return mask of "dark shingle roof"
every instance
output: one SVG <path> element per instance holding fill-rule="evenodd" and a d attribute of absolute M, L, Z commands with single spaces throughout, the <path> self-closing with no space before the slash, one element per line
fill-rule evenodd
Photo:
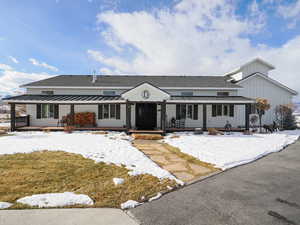
<path fill-rule="evenodd" d="M 84 87 L 133 87 L 145 82 L 150 83 L 158 87 L 198 87 L 202 88 L 206 87 L 227 88 L 240 88 L 240 86 L 227 81 L 223 76 L 147 76 L 137 75 L 133 76 L 115 75 L 108 76 L 102 75 L 98 75 L 95 83 L 92 83 L 92 75 L 61 75 L 35 82 L 30 83 L 22 86 L 24 87 L 29 86 L 51 86 Z"/>

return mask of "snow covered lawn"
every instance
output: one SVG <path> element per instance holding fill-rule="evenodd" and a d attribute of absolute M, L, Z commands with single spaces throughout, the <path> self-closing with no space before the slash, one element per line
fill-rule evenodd
<path fill-rule="evenodd" d="M 202 161 L 213 164 L 218 168 L 220 168 L 224 170 L 230 168 L 250 162 L 270 153 L 280 151 L 286 146 L 295 142 L 299 138 L 300 130 L 293 131 L 286 131 L 269 134 L 256 134 L 249 136 L 238 133 L 234 133 L 231 135 L 218 136 L 202 135 L 195 135 L 192 133 L 177 133 L 168 135 L 164 141 L 169 144 L 180 149 L 184 153 L 191 155 Z M 179 138 L 170 138 L 175 135 L 179 136 Z"/>
<path fill-rule="evenodd" d="M 91 159 L 97 162 L 113 163 L 117 165 L 125 165 L 130 171 L 130 175 L 146 174 L 150 174 L 161 179 L 166 178 L 175 179 L 175 177 L 168 172 L 157 165 L 136 148 L 132 146 L 128 140 L 131 138 L 124 133 L 110 132 L 106 135 L 99 135 L 88 132 L 75 132 L 71 134 L 67 134 L 63 132 L 54 132 L 50 133 L 40 132 L 15 132 L 13 136 L 9 136 L 1 137 L 0 142 L 0 155 L 3 154 L 28 153 L 35 151 L 47 150 L 52 151 L 63 151 L 71 153 L 80 154 L 84 157 Z"/>

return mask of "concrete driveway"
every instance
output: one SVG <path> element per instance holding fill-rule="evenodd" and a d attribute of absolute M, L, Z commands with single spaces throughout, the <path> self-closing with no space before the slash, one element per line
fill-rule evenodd
<path fill-rule="evenodd" d="M 135 209 L 130 210 L 130 213 L 144 225 L 223 225 L 250 225 L 254 224 L 261 225 L 274 225 L 281 224 L 300 225 L 300 143 L 299 141 L 281 152 L 272 154 L 253 163 L 235 168 L 220 174 L 166 195 L 156 201 L 145 204 Z M 248 146 L 240 146 L 245 148 Z"/>
<path fill-rule="evenodd" d="M 125 213 L 119 209 L 110 209 L 106 208 L 94 209 L 48 209 L 26 210 L 0 210 L 0 225 L 137 225 L 137 223 Z"/>

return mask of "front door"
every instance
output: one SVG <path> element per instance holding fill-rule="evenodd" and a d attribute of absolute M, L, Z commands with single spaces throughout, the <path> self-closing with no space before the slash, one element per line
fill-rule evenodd
<path fill-rule="evenodd" d="M 136 106 L 136 125 L 137 129 L 144 130 L 151 130 L 155 128 L 156 127 L 157 117 L 157 105 L 152 103 L 137 103 Z"/>

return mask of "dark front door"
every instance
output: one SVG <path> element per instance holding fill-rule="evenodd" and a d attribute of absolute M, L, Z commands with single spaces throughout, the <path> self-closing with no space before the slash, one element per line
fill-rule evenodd
<path fill-rule="evenodd" d="M 157 106 L 156 104 L 148 103 L 137 103 L 136 106 L 136 125 L 137 129 L 150 130 L 155 128 L 156 127 L 157 117 Z"/>

